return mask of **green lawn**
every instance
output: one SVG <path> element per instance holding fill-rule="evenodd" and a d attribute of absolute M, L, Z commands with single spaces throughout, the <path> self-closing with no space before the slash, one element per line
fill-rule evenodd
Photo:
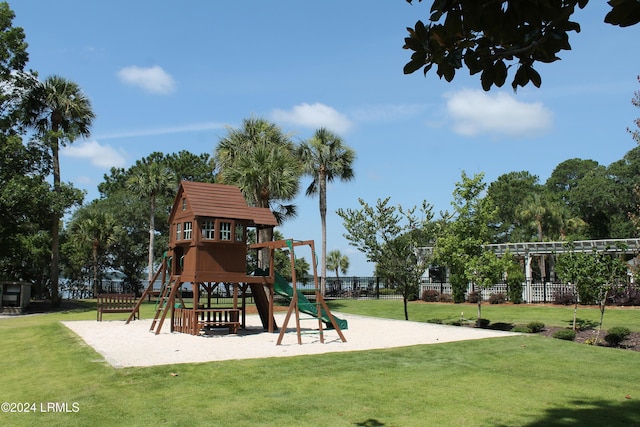
<path fill-rule="evenodd" d="M 96 425 L 195 425 L 248 426 L 256 425 L 363 426 L 561 426 L 640 425 L 640 352 L 590 346 L 531 335 L 394 349 L 257 360 L 231 361 L 142 368 L 113 369 L 94 351 L 63 326 L 59 320 L 95 319 L 95 310 L 0 319 L 0 358 L 3 362 L 0 402 L 36 403 L 36 410 L 47 409 L 47 402 L 67 404 L 70 412 L 0 413 L 0 425 Z M 531 320 L 563 325 L 572 318 L 571 308 L 512 306 L 485 306 L 486 316 L 494 322 L 526 323 Z M 397 318 L 403 318 L 401 301 L 337 301 L 332 304 L 337 311 Z M 475 313 L 474 306 L 411 303 L 409 311 L 412 321 L 456 319 L 462 310 Z M 639 331 L 639 310 L 610 310 L 604 318 Z M 578 316 L 587 320 L 597 315 L 586 309 L 581 309 Z M 153 315 L 153 305 L 143 306 L 143 317 Z M 125 319 L 126 315 L 113 314 L 108 319 Z"/>
<path fill-rule="evenodd" d="M 533 321 L 540 321 L 549 326 L 572 327 L 574 306 L 532 305 L 523 304 L 519 305 L 506 304 L 494 305 L 482 303 L 482 317 L 496 323 L 526 324 Z M 409 320 L 424 322 L 449 323 L 460 320 L 462 314 L 465 320 L 475 320 L 477 316 L 477 304 L 450 304 L 411 302 L 408 309 L 409 315 Z M 373 300 L 369 301 L 347 300 L 338 300 L 331 303 L 334 309 L 356 314 L 397 319 L 404 319 L 404 313 L 401 302 L 393 300 Z M 629 308 L 607 307 L 604 314 L 603 329 L 607 329 L 615 326 L 625 326 L 636 332 L 640 332 L 640 307 Z M 577 312 L 577 320 L 585 327 L 598 327 L 600 316 L 599 308 L 579 306 Z"/>

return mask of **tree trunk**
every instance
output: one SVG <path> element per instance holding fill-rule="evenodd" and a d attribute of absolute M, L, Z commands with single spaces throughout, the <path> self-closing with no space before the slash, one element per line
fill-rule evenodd
<path fill-rule="evenodd" d="M 265 270 L 269 270 L 270 266 L 270 248 L 264 248 L 259 250 L 257 254 L 258 258 L 258 268 Z M 258 230 L 257 235 L 257 242 L 259 243 L 268 242 L 273 240 L 273 229 L 269 228 Z"/>
<path fill-rule="evenodd" d="M 59 307 L 61 300 L 59 293 L 59 233 L 61 213 L 54 209 L 52 215 L 52 223 L 51 236 L 52 240 L 51 267 L 51 303 L 53 307 Z M 60 184 L 61 178 L 60 174 L 59 153 L 58 138 L 53 136 L 51 143 L 53 170 L 53 185 L 56 202 L 58 202 L 61 195 L 61 188 Z M 58 124 L 53 122 L 52 127 L 54 134 L 58 131 Z"/>
<path fill-rule="evenodd" d="M 600 319 L 598 328 L 595 339 L 594 345 L 598 345 L 600 334 L 602 329 L 603 319 L 604 314 L 606 306 L 606 303 L 608 292 L 604 292 L 604 297 L 601 298 L 599 302 L 600 314 Z"/>
<path fill-rule="evenodd" d="M 322 167 L 318 174 L 319 184 L 319 205 L 321 220 L 321 241 L 322 239 L 321 248 L 321 276 L 320 291 L 322 296 L 325 296 L 326 284 L 326 256 L 327 252 L 326 231 L 326 213 L 327 209 L 326 198 L 326 175 L 324 170 Z"/>
<path fill-rule="evenodd" d="M 155 204 L 156 206 L 155 194 L 151 194 L 150 203 L 149 233 L 148 265 L 148 284 L 150 284 L 154 274 L 153 268 L 154 260 L 155 229 Z M 177 263 L 181 260 L 176 260 Z"/>
<path fill-rule="evenodd" d="M 403 295 L 404 312 L 405 316 L 405 320 L 409 321 L 408 310 L 408 301 L 406 295 Z"/>
<path fill-rule="evenodd" d="M 94 282 L 93 291 L 94 297 L 97 297 L 98 292 L 97 288 L 98 270 L 97 249 L 98 249 L 96 244 L 94 243 L 92 246 L 93 264 Z"/>

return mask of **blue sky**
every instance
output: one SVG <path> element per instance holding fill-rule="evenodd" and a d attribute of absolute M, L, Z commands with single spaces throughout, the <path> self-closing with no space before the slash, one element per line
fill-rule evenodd
<path fill-rule="evenodd" d="M 481 90 L 478 78 L 461 69 L 452 84 L 420 71 L 406 77 L 401 71 L 411 54 L 402 48 L 407 27 L 427 18 L 431 2 L 379 1 L 226 1 L 191 0 L 186 2 L 152 0 L 69 1 L 22 0 L 9 2 L 16 15 L 14 25 L 25 28 L 31 67 L 43 78 L 56 74 L 78 83 L 91 101 L 97 117 L 90 138 L 76 142 L 61 153 L 62 179 L 86 190 L 88 201 L 98 196 L 97 186 L 112 166 L 127 168 L 155 150 L 169 154 L 183 150 L 212 154 L 219 139 L 244 119 L 255 115 L 275 122 L 296 141 L 305 140 L 321 125 L 334 130 L 357 154 L 354 181 L 330 185 L 328 195 L 328 250 L 338 249 L 351 259 L 348 275 L 371 275 L 374 267 L 343 238 L 344 229 L 335 209 L 359 207 L 358 197 L 371 204 L 390 195 L 392 203 L 408 207 L 426 200 L 438 211 L 450 208 L 454 186 L 462 174 L 484 173 L 487 184 L 506 172 L 526 170 L 545 181 L 558 163 L 571 158 L 593 159 L 606 166 L 636 146 L 626 130 L 640 114 L 629 102 L 640 86 L 635 78 L 640 72 L 640 58 L 637 54 L 640 26 L 623 29 L 603 24 L 607 3 L 595 0 L 576 16 L 583 32 L 569 36 L 573 50 L 561 53 L 562 61 L 537 67 L 542 76 L 542 88 L 526 87 L 514 94 L 509 84 L 487 93 Z M 306 180 L 296 200 L 300 215 L 280 228 L 286 238 L 321 241 L 318 199 L 305 197 Z"/>

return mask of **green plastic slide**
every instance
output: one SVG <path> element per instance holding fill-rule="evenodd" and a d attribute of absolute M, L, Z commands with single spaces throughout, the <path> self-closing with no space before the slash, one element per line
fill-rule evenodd
<path fill-rule="evenodd" d="M 276 272 L 275 275 L 274 292 L 286 298 L 288 303 L 293 297 L 293 288 L 283 276 Z M 318 316 L 318 307 L 315 302 L 310 302 L 302 292 L 298 289 L 298 304 L 299 310 L 306 314 L 310 315 L 317 319 Z M 328 315 L 324 309 L 321 309 L 321 313 L 320 317 L 328 329 L 332 329 L 333 326 Z M 333 316 L 338 325 L 341 330 L 348 330 L 348 324 L 347 320 Z"/>

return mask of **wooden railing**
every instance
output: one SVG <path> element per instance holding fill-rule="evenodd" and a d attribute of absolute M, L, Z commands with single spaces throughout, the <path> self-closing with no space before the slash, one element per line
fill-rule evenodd
<path fill-rule="evenodd" d="M 223 328 L 228 327 L 230 333 L 237 333 L 240 323 L 240 310 L 232 308 L 201 308 L 194 311 L 198 314 L 198 321 L 201 327 Z"/>
<path fill-rule="evenodd" d="M 173 330 L 176 332 L 186 333 L 196 335 L 204 328 L 229 328 L 229 332 L 235 334 L 238 330 L 240 326 L 240 310 L 232 308 L 210 308 L 190 309 L 174 308 Z"/>

